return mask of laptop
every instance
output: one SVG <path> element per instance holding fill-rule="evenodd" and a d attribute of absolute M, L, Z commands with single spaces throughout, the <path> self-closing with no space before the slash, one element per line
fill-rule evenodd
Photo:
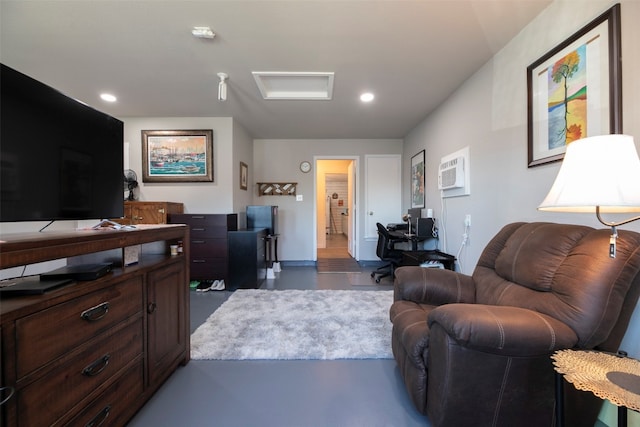
<path fill-rule="evenodd" d="M 10 281 L 2 282 L 2 287 L 0 287 L 0 296 L 14 296 L 37 295 L 41 295 L 48 291 L 56 289 L 73 281 L 70 279 L 46 280 L 42 280 L 32 279 L 34 280 Z"/>
<path fill-rule="evenodd" d="M 109 273 L 112 269 L 113 263 L 99 263 L 87 264 L 69 265 L 40 275 L 41 280 L 49 280 L 68 279 L 80 281 L 88 281 L 97 279 Z"/>

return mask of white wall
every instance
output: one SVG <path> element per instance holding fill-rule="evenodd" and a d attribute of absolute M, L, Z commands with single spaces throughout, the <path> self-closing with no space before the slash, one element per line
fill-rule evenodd
<path fill-rule="evenodd" d="M 357 157 L 359 162 L 359 179 L 356 198 L 362 205 L 363 201 L 360 195 L 364 194 L 364 167 L 363 162 L 365 154 L 402 154 L 402 139 L 368 140 L 310 140 L 306 139 L 296 140 L 254 140 L 254 161 L 255 165 L 254 180 L 250 184 L 257 182 L 298 182 L 297 194 L 303 196 L 304 201 L 298 202 L 292 196 L 266 196 L 254 198 L 255 204 L 264 205 L 278 205 L 280 218 L 279 259 L 291 261 L 312 261 L 316 259 L 315 235 L 316 231 L 314 223 L 316 213 L 314 210 L 315 158 Z M 359 222 L 357 234 L 360 260 L 377 260 L 375 253 L 375 242 L 363 239 L 362 218 L 363 213 L 361 209 L 357 217 Z M 299 168 L 299 163 L 307 159 L 314 165 L 311 173 L 302 173 Z"/>
<path fill-rule="evenodd" d="M 253 140 L 244 128 L 234 119 L 233 124 L 232 152 L 233 150 L 232 163 L 232 189 L 233 197 L 232 206 L 232 212 L 238 213 L 239 223 L 239 228 L 246 228 L 246 206 L 254 204 L 253 200 L 256 194 L 256 190 L 251 184 L 255 182 L 254 177 L 254 171 L 255 167 L 253 159 Z M 246 163 L 248 167 L 247 186 L 247 190 L 240 190 L 240 162 Z"/>
<path fill-rule="evenodd" d="M 232 118 L 170 117 L 168 118 L 124 118 L 124 141 L 129 143 L 129 167 L 137 173 L 139 182 L 138 195 L 140 201 L 167 201 L 184 203 L 185 213 L 232 213 L 234 208 L 233 191 L 235 181 L 239 180 L 239 160 L 237 167 L 233 159 L 233 143 L 234 127 Z M 213 168 L 214 182 L 174 183 L 142 183 L 142 147 L 141 130 L 182 130 L 184 129 L 213 129 Z"/>
<path fill-rule="evenodd" d="M 472 214 L 472 223 L 469 246 L 462 252 L 462 271 L 471 273 L 482 250 L 492 236 L 505 224 L 516 221 L 545 221 L 582 224 L 601 228 L 594 215 L 538 212 L 536 208 L 549 190 L 559 168 L 559 163 L 527 168 L 527 104 L 526 67 L 613 5 L 614 1 L 560 0 L 553 3 L 546 9 L 489 62 L 470 78 L 444 103 L 413 130 L 405 139 L 403 162 L 409 164 L 411 156 L 426 148 L 426 207 L 434 209 L 434 216 L 446 224 L 448 253 L 457 253 L 462 237 L 465 214 Z M 621 2 L 622 22 L 623 96 L 623 133 L 633 135 L 640 152 L 640 50 L 637 45 L 640 40 L 640 2 L 632 0 Z M 437 168 L 441 157 L 467 146 L 470 150 L 471 176 L 471 196 L 445 199 L 446 212 L 443 217 L 437 182 Z M 621 347 L 635 357 L 640 357 L 640 305 L 636 311 Z M 637 413 L 630 414 L 630 425 L 640 426 L 640 418 Z M 636 222 L 623 227 L 640 232 L 640 224 Z M 409 189 L 409 173 L 405 172 L 403 187 Z M 404 191 L 403 205 L 409 206 L 408 191 Z M 615 421 L 607 419 L 608 425 L 614 425 Z"/>

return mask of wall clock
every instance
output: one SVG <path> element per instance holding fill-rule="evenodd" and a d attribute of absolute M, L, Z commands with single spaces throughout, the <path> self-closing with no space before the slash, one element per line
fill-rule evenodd
<path fill-rule="evenodd" d="M 300 170 L 304 173 L 308 173 L 311 169 L 311 165 L 309 161 L 304 161 L 300 163 Z"/>

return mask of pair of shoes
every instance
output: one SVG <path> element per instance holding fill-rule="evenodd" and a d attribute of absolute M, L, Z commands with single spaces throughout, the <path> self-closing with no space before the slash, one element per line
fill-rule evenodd
<path fill-rule="evenodd" d="M 223 290 L 225 289 L 225 285 L 224 280 L 215 280 L 209 289 L 212 290 Z"/>
<path fill-rule="evenodd" d="M 195 287 L 196 292 L 206 292 L 210 290 L 211 288 L 211 282 L 209 281 L 202 281 Z"/>

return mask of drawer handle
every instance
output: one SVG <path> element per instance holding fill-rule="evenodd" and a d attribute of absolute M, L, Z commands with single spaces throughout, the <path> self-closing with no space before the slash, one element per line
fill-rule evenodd
<path fill-rule="evenodd" d="M 111 409 L 111 405 L 107 405 L 106 407 L 101 410 L 98 414 L 85 425 L 85 427 L 97 427 L 101 426 L 108 417 L 110 413 Z"/>
<path fill-rule="evenodd" d="M 192 231 L 204 231 L 207 229 L 203 228 L 194 228 L 196 227 L 192 228 Z"/>
<path fill-rule="evenodd" d="M 91 377 L 95 376 L 101 373 L 106 368 L 109 363 L 110 356 L 111 355 L 107 354 L 87 366 L 82 370 L 82 374 L 86 376 Z"/>
<path fill-rule="evenodd" d="M 157 307 L 157 304 L 153 302 L 151 303 L 149 303 L 147 309 L 148 314 L 152 314 L 156 311 Z"/>
<path fill-rule="evenodd" d="M 0 397 L 1 398 L 0 402 L 0 406 L 2 406 L 3 405 L 13 397 L 15 390 L 13 387 L 8 386 L 6 387 L 0 387 L 0 396 L 6 393 L 6 397 L 2 398 Z"/>
<path fill-rule="evenodd" d="M 81 314 L 81 318 L 89 322 L 97 321 L 104 317 L 108 313 L 109 309 L 109 305 L 108 301 L 103 303 L 96 306 L 86 310 Z"/>
<path fill-rule="evenodd" d="M 206 242 L 203 240 L 193 240 L 192 239 L 191 244 L 203 244 Z"/>
<path fill-rule="evenodd" d="M 195 263 L 205 263 L 206 261 L 207 260 L 197 259 L 193 259 L 192 262 Z"/>
<path fill-rule="evenodd" d="M 204 216 L 202 215 L 194 215 L 190 217 L 193 219 L 204 219 Z"/>

